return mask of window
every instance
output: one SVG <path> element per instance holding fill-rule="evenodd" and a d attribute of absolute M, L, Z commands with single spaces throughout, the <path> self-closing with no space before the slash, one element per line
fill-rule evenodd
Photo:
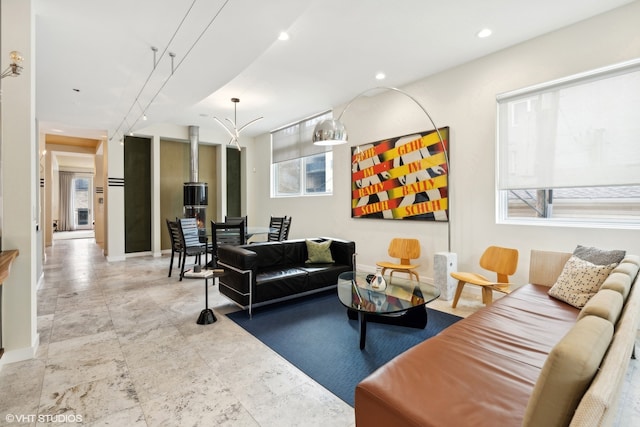
<path fill-rule="evenodd" d="M 533 87 L 498 95 L 497 181 L 498 223 L 548 223 L 569 225 L 640 228 L 640 59 Z"/>
<path fill-rule="evenodd" d="M 293 124 L 271 132 L 272 146 L 272 197 L 280 197 L 322 195 L 331 195 L 333 188 L 333 157 L 329 147 L 313 145 L 312 140 L 313 131 L 317 123 L 332 116 L 331 111 Z"/>

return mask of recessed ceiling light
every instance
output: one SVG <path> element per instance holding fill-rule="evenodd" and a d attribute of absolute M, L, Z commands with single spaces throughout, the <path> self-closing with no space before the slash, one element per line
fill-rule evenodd
<path fill-rule="evenodd" d="M 279 35 L 278 40 L 283 41 L 289 40 L 290 38 L 289 34 L 288 33 L 283 31 Z"/>
<path fill-rule="evenodd" d="M 378 80 L 384 80 L 386 77 L 386 75 L 382 72 L 378 72 L 375 77 Z"/>
<path fill-rule="evenodd" d="M 477 37 L 481 38 L 485 38 L 490 36 L 492 34 L 492 30 L 488 28 L 484 28 L 477 33 Z"/>

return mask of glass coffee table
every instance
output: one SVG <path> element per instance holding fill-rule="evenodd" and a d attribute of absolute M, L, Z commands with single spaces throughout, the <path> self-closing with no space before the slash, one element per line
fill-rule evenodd
<path fill-rule="evenodd" d="M 367 273 L 350 271 L 340 274 L 338 278 L 337 289 L 340 302 L 348 309 L 347 314 L 350 319 L 359 319 L 360 329 L 360 349 L 364 349 L 366 338 L 366 322 L 374 322 L 419 328 L 423 329 L 427 323 L 427 313 L 425 305 L 440 296 L 440 291 L 435 286 L 404 278 L 384 276 L 386 284 L 375 289 L 370 283 L 372 275 Z"/>

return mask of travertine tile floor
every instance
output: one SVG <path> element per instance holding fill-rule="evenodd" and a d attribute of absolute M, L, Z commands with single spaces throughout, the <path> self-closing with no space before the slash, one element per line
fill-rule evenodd
<path fill-rule="evenodd" d="M 0 425 L 60 425 L 81 424 L 95 426 L 218 426 L 354 426 L 353 409 L 302 373 L 223 315 L 237 309 L 212 286 L 209 290 L 210 306 L 215 310 L 218 322 L 204 326 L 195 323 L 204 305 L 204 285 L 202 280 L 178 280 L 175 270 L 172 278 L 167 278 L 168 256 L 131 258 L 124 262 L 108 263 L 93 239 L 58 240 L 47 250 L 44 279 L 38 293 L 38 327 L 40 346 L 35 359 L 6 365 L 0 372 Z M 632 361 L 622 402 L 620 426 L 640 425 L 640 392 L 637 386 L 640 375 L 636 361 Z M 464 295 L 457 310 L 452 310 L 448 301 L 437 301 L 431 304 L 435 308 L 466 316 L 482 305 L 473 294 Z"/>

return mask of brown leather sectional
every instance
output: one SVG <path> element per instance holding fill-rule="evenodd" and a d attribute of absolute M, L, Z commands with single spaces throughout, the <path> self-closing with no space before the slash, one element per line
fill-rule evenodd
<path fill-rule="evenodd" d="M 523 426 L 528 403 L 547 357 L 553 348 L 571 329 L 576 323 L 580 310 L 551 297 L 547 293 L 552 282 L 540 285 L 532 284 L 526 285 L 446 329 L 440 334 L 406 351 L 376 371 L 358 385 L 355 394 L 356 426 Z M 630 332 L 637 331 L 638 314 L 623 312 L 620 324 L 627 316 Z M 631 312 L 637 310 L 640 292 L 628 297 Z M 631 348 L 635 336 L 632 332 L 623 347 Z M 563 260 L 555 260 L 556 268 L 563 266 Z M 554 253 L 566 260 L 569 254 Z M 543 272 L 550 277 L 557 277 L 557 273 Z M 611 369 L 626 369 L 626 364 Z M 594 425 L 600 424 L 596 419 Z"/>

